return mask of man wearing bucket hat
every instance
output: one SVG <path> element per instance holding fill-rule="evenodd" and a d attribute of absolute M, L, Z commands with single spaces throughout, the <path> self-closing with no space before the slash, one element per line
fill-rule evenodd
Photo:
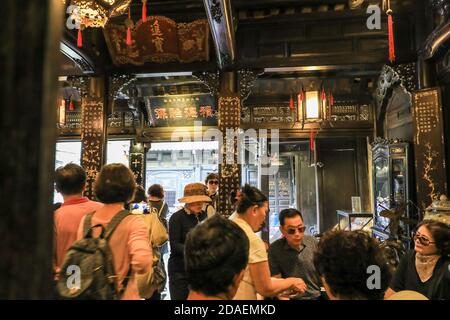
<path fill-rule="evenodd" d="M 207 187 L 201 183 L 190 183 L 185 186 L 184 191 L 184 196 L 177 201 L 185 204 L 183 208 L 173 214 L 169 221 L 169 237 L 171 252 L 168 264 L 169 284 L 170 295 L 172 300 L 186 300 L 189 293 L 188 284 L 184 264 L 184 250 L 186 237 L 189 231 L 202 221 L 207 218 L 207 214 L 202 209 L 205 203 L 211 201 L 207 191 Z"/>

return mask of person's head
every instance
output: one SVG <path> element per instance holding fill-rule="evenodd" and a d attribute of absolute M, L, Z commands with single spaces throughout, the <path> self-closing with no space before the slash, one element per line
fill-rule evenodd
<path fill-rule="evenodd" d="M 161 199 L 165 198 L 164 197 L 164 191 L 163 187 L 159 184 L 152 184 L 148 189 L 148 196 L 152 198 Z"/>
<path fill-rule="evenodd" d="M 94 185 L 94 192 L 99 201 L 106 204 L 115 203 L 126 203 L 130 201 L 134 194 L 136 185 L 133 173 L 123 164 L 114 163 L 103 166 L 103 167 L 98 175 Z"/>
<path fill-rule="evenodd" d="M 423 220 L 418 226 L 417 231 L 414 237 L 415 251 L 418 253 L 425 255 L 429 255 L 436 254 L 445 256 L 450 254 L 450 226 L 441 222 L 430 220 Z"/>
<path fill-rule="evenodd" d="M 286 239 L 289 245 L 293 247 L 299 247 L 302 242 L 304 236 L 305 228 L 302 215 L 298 210 L 291 208 L 282 210 L 279 214 L 280 228 L 281 232 Z"/>
<path fill-rule="evenodd" d="M 241 199 L 238 201 L 236 210 L 239 215 L 247 221 L 255 232 L 260 230 L 265 220 L 267 214 L 269 210 L 268 203 L 268 198 L 258 189 L 247 184 L 241 189 Z"/>
<path fill-rule="evenodd" d="M 238 191 L 231 191 L 230 194 L 230 203 L 234 205 L 236 205 L 239 201 L 241 198 L 241 190 L 236 190 Z"/>
<path fill-rule="evenodd" d="M 379 246 L 377 241 L 364 231 L 329 231 L 324 234 L 319 243 L 314 258 L 314 265 L 321 277 L 326 291 L 330 299 L 347 299 L 352 300 L 357 299 L 382 300 L 391 278 L 391 271 L 382 250 Z"/>
<path fill-rule="evenodd" d="M 190 289 L 208 296 L 224 296 L 228 299 L 232 299 L 236 293 L 248 262 L 249 242 L 247 237 L 242 229 L 230 220 L 217 216 L 215 216 L 198 225 L 188 233 L 185 245 L 185 267 Z"/>
<path fill-rule="evenodd" d="M 217 173 L 211 172 L 213 173 L 210 173 L 206 176 L 205 183 L 208 189 L 209 194 L 213 195 L 214 194 L 217 192 L 219 185 L 219 176 Z"/>
<path fill-rule="evenodd" d="M 86 173 L 84 169 L 80 166 L 74 163 L 70 163 L 56 169 L 55 174 L 55 190 L 65 196 L 81 194 L 84 190 L 86 185 Z"/>
<path fill-rule="evenodd" d="M 138 185 L 137 185 L 135 189 L 134 195 L 133 198 L 130 202 L 133 203 L 147 202 L 147 198 L 146 195 L 145 190 L 142 186 Z"/>
<path fill-rule="evenodd" d="M 211 202 L 211 198 L 208 196 L 208 192 L 206 186 L 201 183 L 190 183 L 185 186 L 184 190 L 184 194 L 182 198 L 178 199 L 179 202 L 185 203 L 185 207 L 191 212 L 196 214 L 201 212 L 203 208 L 203 204 L 206 202 Z"/>

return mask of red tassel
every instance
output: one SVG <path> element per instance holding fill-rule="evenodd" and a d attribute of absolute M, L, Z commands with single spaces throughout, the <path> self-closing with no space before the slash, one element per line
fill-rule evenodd
<path fill-rule="evenodd" d="M 82 46 L 82 37 L 81 26 L 80 29 L 78 29 L 77 45 L 80 49 Z"/>
<path fill-rule="evenodd" d="M 73 108 L 73 104 L 71 99 L 70 98 L 69 106 L 69 110 L 71 110 L 72 112 Z"/>
<path fill-rule="evenodd" d="M 331 91 L 330 92 L 329 96 L 330 106 L 333 106 L 334 104 L 334 98 Z"/>
<path fill-rule="evenodd" d="M 131 27 L 128 27 L 127 30 L 126 43 L 129 47 L 132 43 L 131 36 Z M 128 20 L 131 20 L 130 9 L 129 7 L 128 10 Z"/>
<path fill-rule="evenodd" d="M 322 87 L 321 99 L 322 97 L 323 105 L 327 104 L 326 103 L 326 99 L 327 101 L 326 94 L 323 88 Z"/>
<path fill-rule="evenodd" d="M 298 104 L 299 108 L 301 106 L 304 98 L 303 97 L 303 92 L 300 92 L 297 96 Z"/>
<path fill-rule="evenodd" d="M 310 150 L 313 151 L 314 151 L 315 147 L 314 138 L 314 133 L 313 129 L 310 129 Z"/>
<path fill-rule="evenodd" d="M 127 31 L 126 43 L 129 47 L 132 43 L 131 36 L 131 28 L 129 27 L 128 26 Z"/>
<path fill-rule="evenodd" d="M 395 45 L 394 41 L 393 24 L 393 19 L 391 14 L 388 14 L 388 26 L 389 44 L 389 59 L 391 63 L 393 63 L 395 59 Z"/>
<path fill-rule="evenodd" d="M 145 22 L 146 22 L 147 18 L 146 1 L 142 1 L 142 21 Z"/>
<path fill-rule="evenodd" d="M 290 100 L 289 105 L 290 109 L 293 109 L 294 107 L 294 103 L 292 95 L 290 95 Z"/>

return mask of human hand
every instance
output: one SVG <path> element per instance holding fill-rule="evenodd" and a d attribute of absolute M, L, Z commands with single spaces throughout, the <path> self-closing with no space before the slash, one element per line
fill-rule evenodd
<path fill-rule="evenodd" d="M 303 294 L 304 293 L 305 293 L 307 286 L 303 279 L 299 278 L 290 278 L 292 281 L 291 290 L 295 291 L 295 292 Z"/>

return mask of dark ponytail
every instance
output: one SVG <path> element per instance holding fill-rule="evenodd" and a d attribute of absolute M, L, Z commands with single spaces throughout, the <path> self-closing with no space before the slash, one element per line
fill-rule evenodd
<path fill-rule="evenodd" d="M 246 184 L 241 190 L 241 199 L 237 204 L 237 208 L 236 210 L 238 214 L 243 214 L 251 207 L 255 205 L 259 206 L 257 207 L 262 207 L 268 200 L 267 196 L 266 196 L 258 189 L 249 185 L 250 184 Z"/>

